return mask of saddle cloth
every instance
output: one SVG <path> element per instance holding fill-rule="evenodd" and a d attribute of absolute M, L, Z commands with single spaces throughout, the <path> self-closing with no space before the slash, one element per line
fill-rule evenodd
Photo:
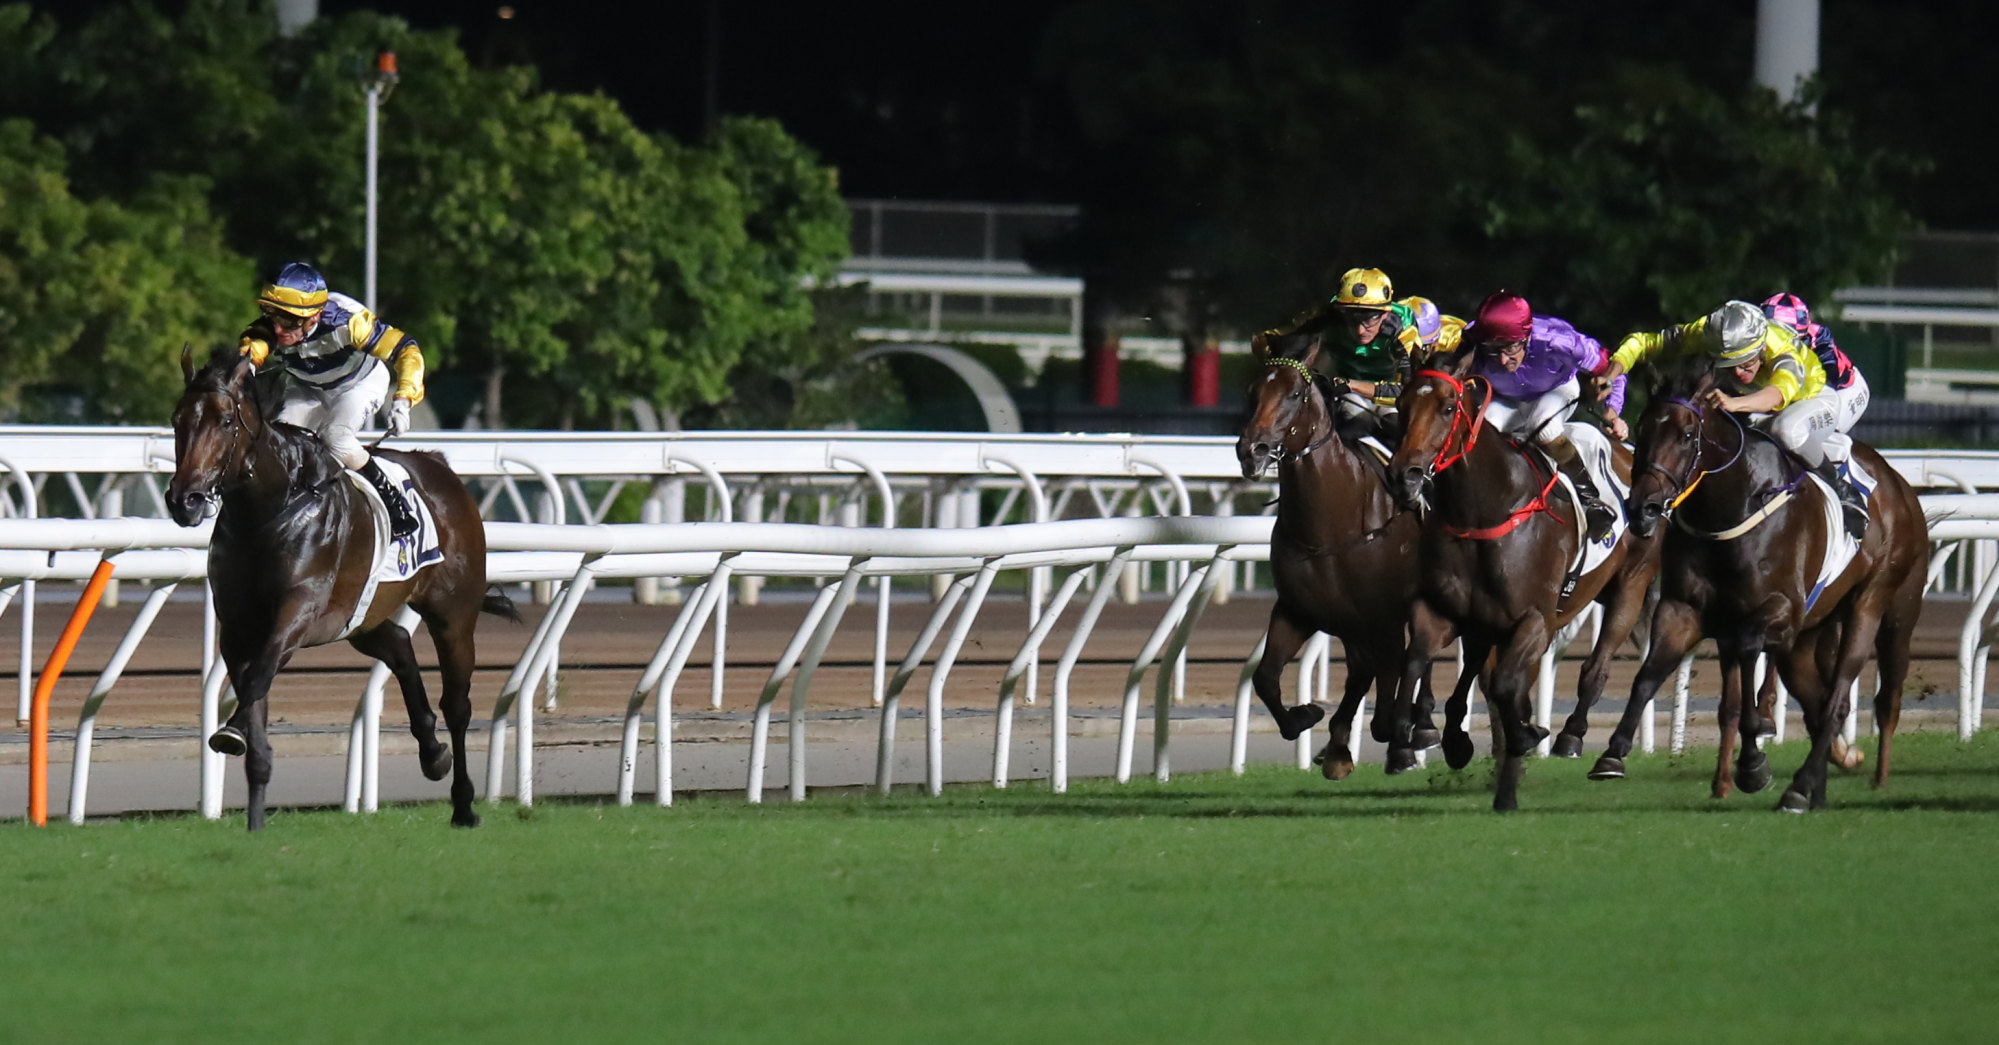
<path fill-rule="evenodd" d="M 1570 422 L 1565 425 L 1566 435 L 1578 451 L 1602 499 L 1612 510 L 1615 517 L 1610 531 L 1602 541 L 1592 542 L 1587 539 L 1587 522 L 1579 508 L 1574 514 L 1579 537 L 1577 555 L 1571 560 L 1569 577 L 1576 578 L 1593 571 L 1609 557 L 1628 527 L 1626 503 L 1630 493 L 1630 487 L 1618 477 L 1613 466 L 1613 447 L 1607 436 L 1593 424 Z M 1568 493 L 1572 504 L 1580 505 L 1580 498 L 1569 478 L 1557 470 L 1560 484 Z"/>
<path fill-rule="evenodd" d="M 372 517 L 374 540 L 371 571 L 346 627 L 339 637 L 344 638 L 363 622 L 379 584 L 405 581 L 443 557 L 434 519 L 426 502 L 417 494 L 415 484 L 401 464 L 381 455 L 373 457 L 419 521 L 415 534 L 398 541 L 391 540 L 391 526 L 387 508 L 374 484 L 356 472 L 348 471 L 345 476 L 361 493 Z"/>
<path fill-rule="evenodd" d="M 1818 474 L 1808 473 L 1809 480 L 1819 491 L 1826 536 L 1825 550 L 1817 577 L 1806 601 L 1806 612 L 1809 613 L 1827 587 L 1840 576 L 1857 554 L 1858 543 L 1847 530 L 1839 497 Z M 1872 481 L 1855 461 L 1841 467 L 1853 477 L 1864 494 L 1871 495 Z"/>

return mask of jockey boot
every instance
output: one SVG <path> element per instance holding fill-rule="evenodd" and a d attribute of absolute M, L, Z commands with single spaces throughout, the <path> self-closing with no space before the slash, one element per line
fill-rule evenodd
<path fill-rule="evenodd" d="M 1563 473 L 1569 478 L 1576 488 L 1587 523 L 1587 539 L 1592 542 L 1602 541 L 1608 536 L 1616 520 L 1616 512 L 1603 501 L 1578 451 L 1567 438 L 1560 438 L 1543 445 Z"/>
<path fill-rule="evenodd" d="M 403 494 L 380 468 L 372 457 L 357 471 L 374 485 L 388 509 L 391 526 L 391 541 L 401 541 L 415 534 L 419 525 L 418 520 Z"/>
<path fill-rule="evenodd" d="M 1833 490 L 1838 496 L 1847 530 L 1854 539 L 1858 540 L 1864 537 L 1869 521 L 1867 502 L 1850 478 L 1840 467 L 1840 463 L 1828 459 L 1814 470 Z"/>

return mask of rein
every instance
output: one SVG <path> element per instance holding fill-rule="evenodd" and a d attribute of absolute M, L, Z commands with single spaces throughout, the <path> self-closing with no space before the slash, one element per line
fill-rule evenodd
<path fill-rule="evenodd" d="M 1490 386 L 1475 415 L 1467 415 L 1462 409 L 1455 414 L 1430 468 L 1431 476 L 1439 474 L 1465 458 L 1475 446 L 1492 398 Z M 1442 524 L 1443 531 L 1454 538 L 1474 540 L 1494 540 L 1507 536 L 1533 515 L 1545 512 L 1559 522 L 1566 522 L 1549 504 L 1549 496 L 1559 481 L 1559 472 L 1551 469 L 1547 481 L 1534 497 L 1494 526 L 1465 528 Z M 1463 401 L 1466 393 L 1466 382 L 1440 370 L 1428 369 L 1417 372 L 1415 378 L 1434 377 L 1448 384 Z M 1457 434 L 1459 421 L 1468 417 L 1470 426 L 1457 453 L 1449 453 L 1452 438 Z M 1540 472 L 1532 456 L 1523 450 L 1521 454 L 1533 471 Z"/>

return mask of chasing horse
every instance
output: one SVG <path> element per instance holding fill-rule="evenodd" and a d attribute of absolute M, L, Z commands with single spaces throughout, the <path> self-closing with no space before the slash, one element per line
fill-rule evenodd
<path fill-rule="evenodd" d="M 1618 351 L 1618 369 L 1648 362 L 1657 378 L 1638 430 L 1637 474 L 1631 497 L 1634 529 L 1663 532 L 1661 596 L 1648 653 L 1632 689 L 1634 705 L 1648 700 L 1684 654 L 1705 636 L 1717 640 L 1723 673 L 1722 738 L 1712 790 L 1715 797 L 1760 790 L 1772 780 L 1767 756 L 1759 750 L 1760 710 L 1743 692 L 1758 655 L 1766 653 L 1803 710 L 1812 748 L 1778 803 L 1782 811 L 1803 812 L 1825 806 L 1828 759 L 1848 710 L 1850 691 L 1871 653 L 1878 658 L 1876 785 L 1885 784 L 1929 555 L 1926 521 L 1914 489 L 1873 450 L 1844 434 L 1856 413 L 1843 409 L 1820 357 L 1789 328 L 1746 302 L 1730 301 L 1709 316 L 1653 334 L 1633 334 Z M 1621 726 L 1607 757 L 1620 756 L 1630 743 Z M 1732 779 L 1728 766 L 1739 732 L 1742 748 Z M 1744 417 L 1766 416 L 1768 426 L 1745 422 Z"/>
<path fill-rule="evenodd" d="M 1629 636 L 1655 567 L 1650 543 L 1617 529 L 1618 514 L 1598 493 L 1598 481 L 1629 481 L 1629 459 L 1592 427 L 1567 424 L 1582 393 L 1578 374 L 1607 375 L 1608 359 L 1599 346 L 1554 317 L 1535 316 L 1524 298 L 1504 292 L 1489 296 L 1464 338 L 1466 348 L 1432 357 L 1402 389 L 1398 405 L 1406 431 L 1388 467 L 1403 505 L 1427 504 L 1417 590 L 1408 605 L 1409 639 L 1394 715 L 1409 716 L 1411 698 L 1441 638 L 1454 630 L 1463 639 L 1467 672 L 1478 672 L 1494 715 L 1495 811 L 1515 810 L 1523 757 L 1548 734 L 1529 720 L 1528 701 L 1542 655 L 1560 628 L 1595 600 L 1606 606 L 1606 620 L 1585 671 L 1579 717 L 1603 685 L 1611 652 Z M 1453 696 L 1445 740 L 1446 754 L 1454 767 L 1469 759 L 1471 744 L 1462 727 L 1467 708 Z M 1407 720 L 1397 723 L 1396 743 L 1408 742 Z"/>
<path fill-rule="evenodd" d="M 399 435 L 422 392 L 423 360 L 413 341 L 346 296 L 330 293 L 317 271 L 292 263 L 262 289 L 259 320 L 246 332 L 237 352 L 221 352 L 199 370 L 185 346 L 180 360 L 186 387 L 172 415 L 178 463 L 166 497 L 170 513 L 184 527 L 215 517 L 207 569 L 219 623 L 220 651 L 239 702 L 229 720 L 206 740 L 218 753 L 243 756 L 248 790 L 247 827 L 262 830 L 272 766 L 267 697 L 274 678 L 298 650 L 341 640 L 390 667 L 403 693 L 423 773 L 433 781 L 451 775 L 452 825 L 477 827 L 474 786 L 464 758 L 476 624 L 482 611 L 520 620 L 506 596 L 486 593 L 484 529 L 475 499 L 439 455 L 364 449 L 356 432 L 383 404 L 392 369 L 397 379 L 388 432 Z M 405 604 L 422 616 L 437 650 L 444 687 L 440 703 L 451 741 L 440 742 L 409 635 L 395 620 Z M 260 400 L 256 368 L 272 356 L 282 359 L 288 380 L 282 406 L 272 415 Z"/>

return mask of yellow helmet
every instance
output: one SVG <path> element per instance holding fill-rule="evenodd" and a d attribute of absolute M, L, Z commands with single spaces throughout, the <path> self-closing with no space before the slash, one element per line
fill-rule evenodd
<path fill-rule="evenodd" d="M 1392 283 L 1387 275 L 1379 269 L 1352 268 L 1342 276 L 1334 304 L 1344 307 L 1383 310 L 1387 309 L 1393 301 L 1394 296 Z"/>
<path fill-rule="evenodd" d="M 282 267 L 272 281 L 264 286 L 258 300 L 260 307 L 284 312 L 303 319 L 309 319 L 320 314 L 328 298 L 327 284 L 318 271 L 309 265 L 293 261 Z"/>

